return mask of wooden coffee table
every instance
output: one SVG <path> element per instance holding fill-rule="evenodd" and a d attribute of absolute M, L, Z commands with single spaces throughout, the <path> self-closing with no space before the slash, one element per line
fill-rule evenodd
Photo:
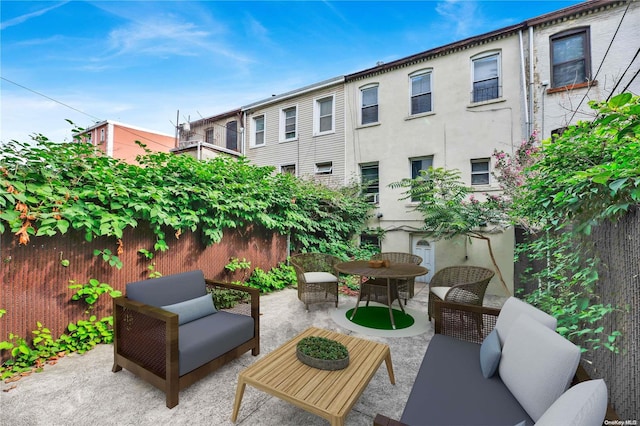
<path fill-rule="evenodd" d="M 330 421 L 332 426 L 344 425 L 345 418 L 366 387 L 381 364 L 385 361 L 391 384 L 396 384 L 388 345 L 346 335 L 318 328 L 311 327 L 281 346 L 240 373 L 231 420 L 236 422 L 246 384 L 250 385 Z M 350 361 L 349 366 L 343 370 L 327 371 L 312 368 L 299 361 L 296 356 L 296 343 L 305 336 L 319 336 L 335 340 L 345 345 L 349 351 Z"/>

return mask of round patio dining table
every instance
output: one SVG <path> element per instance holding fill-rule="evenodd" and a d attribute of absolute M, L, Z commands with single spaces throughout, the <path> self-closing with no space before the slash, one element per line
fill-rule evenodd
<path fill-rule="evenodd" d="M 368 261 L 362 260 L 339 263 L 335 265 L 335 269 L 343 273 L 351 275 L 357 275 L 361 276 L 360 283 L 362 289 L 363 277 L 382 278 L 386 278 L 387 286 L 387 298 L 390 318 L 393 330 L 396 328 L 391 305 L 393 301 L 392 296 L 393 294 L 397 300 L 403 313 L 404 313 L 404 308 L 398 295 L 397 284 L 397 279 L 414 277 L 424 275 L 428 272 L 427 268 L 411 263 L 391 263 L 387 266 L 375 267 L 371 266 Z M 350 318 L 352 320 L 357 311 L 361 298 L 359 292 L 358 300 Z"/>

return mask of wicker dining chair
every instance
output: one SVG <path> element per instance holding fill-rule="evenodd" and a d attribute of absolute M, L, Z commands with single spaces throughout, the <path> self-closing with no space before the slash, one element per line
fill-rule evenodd
<path fill-rule="evenodd" d="M 401 252 L 381 252 L 372 256 L 370 260 L 387 260 L 391 263 L 408 263 L 420 265 L 423 259 L 419 256 L 413 254 Z M 361 297 L 366 296 L 368 301 L 373 294 L 377 300 L 378 297 L 386 297 L 386 291 L 387 279 L 370 279 L 362 284 Z M 415 277 L 398 279 L 397 278 L 398 292 L 406 304 L 408 299 L 414 297 L 415 281 Z"/>
<path fill-rule="evenodd" d="M 335 265 L 341 261 L 338 258 L 329 254 L 317 253 L 303 253 L 297 255 L 291 256 L 290 261 L 296 272 L 298 291 L 298 298 L 304 303 L 307 310 L 309 310 L 309 304 L 325 302 L 335 302 L 335 306 L 338 307 L 338 274 L 335 270 Z"/>
<path fill-rule="evenodd" d="M 495 272 L 480 266 L 464 266 L 454 266 L 446 267 L 438 271 L 431 280 L 429 286 L 430 288 L 428 306 L 428 312 L 429 320 L 431 320 L 434 310 L 434 301 L 439 300 L 482 306 L 486 289 Z"/>

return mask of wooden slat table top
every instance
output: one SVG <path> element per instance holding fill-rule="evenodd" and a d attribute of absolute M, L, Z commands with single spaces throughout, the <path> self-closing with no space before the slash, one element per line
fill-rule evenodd
<path fill-rule="evenodd" d="M 364 390 L 382 363 L 388 359 L 388 370 L 392 384 L 395 381 L 391 367 L 390 352 L 388 345 L 346 335 L 318 328 L 312 326 L 240 373 L 238 386 L 248 384 L 252 386 L 327 419 L 334 423 L 335 419 L 344 419 Z M 297 341 L 307 336 L 319 336 L 335 340 L 345 345 L 349 351 L 350 361 L 349 366 L 343 370 L 327 371 L 309 367 L 298 360 L 296 354 Z"/>

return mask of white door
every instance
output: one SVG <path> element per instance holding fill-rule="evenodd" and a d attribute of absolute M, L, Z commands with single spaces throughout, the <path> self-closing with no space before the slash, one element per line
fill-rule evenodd
<path fill-rule="evenodd" d="M 433 244 L 424 237 L 422 236 L 412 236 L 412 253 L 419 256 L 423 259 L 421 265 L 421 266 L 425 267 L 430 271 L 425 275 L 416 277 L 415 281 L 429 283 L 434 273 L 435 265 Z"/>

